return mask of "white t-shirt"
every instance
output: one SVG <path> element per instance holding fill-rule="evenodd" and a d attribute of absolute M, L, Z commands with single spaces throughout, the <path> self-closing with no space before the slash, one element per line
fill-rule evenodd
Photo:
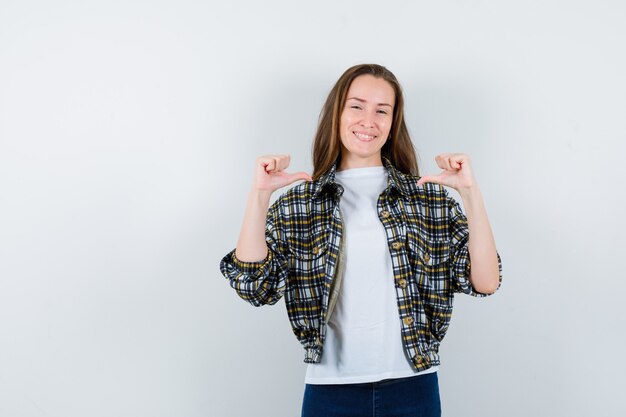
<path fill-rule="evenodd" d="M 336 181 L 345 188 L 340 201 L 345 234 L 345 271 L 337 301 L 328 324 L 321 362 L 308 364 L 304 383 L 315 384 L 334 384 L 372 382 L 390 378 L 399 378 L 438 371 L 438 365 L 420 372 L 413 369 L 403 347 L 401 336 L 401 327 L 392 267 L 385 230 L 378 217 L 377 202 L 379 195 L 387 186 L 387 173 L 384 166 L 347 169 L 335 173 Z"/>

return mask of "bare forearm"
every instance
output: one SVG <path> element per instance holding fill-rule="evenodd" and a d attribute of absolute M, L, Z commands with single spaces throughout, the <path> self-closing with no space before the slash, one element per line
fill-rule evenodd
<path fill-rule="evenodd" d="M 265 236 L 266 220 L 271 194 L 271 192 L 261 191 L 251 189 L 249 192 L 244 218 L 236 248 L 235 256 L 241 261 L 250 262 L 262 261 L 267 256 L 268 252 Z"/>
<path fill-rule="evenodd" d="M 496 291 L 499 281 L 499 268 L 495 242 L 482 196 L 478 185 L 474 184 L 471 188 L 459 190 L 462 199 L 468 221 L 469 237 L 468 247 L 470 256 L 470 275 L 469 279 L 476 291 L 483 293 L 492 293 Z"/>
<path fill-rule="evenodd" d="M 255 162 L 255 172 L 253 184 L 249 192 L 244 219 L 235 251 L 235 255 L 240 261 L 249 262 L 256 262 L 263 261 L 269 254 L 265 236 L 267 224 L 270 198 L 273 192 L 298 180 L 312 181 L 311 175 L 303 171 L 294 173 L 289 173 L 285 171 L 290 162 L 290 156 L 286 154 L 276 155 L 272 154 L 258 157 Z"/>

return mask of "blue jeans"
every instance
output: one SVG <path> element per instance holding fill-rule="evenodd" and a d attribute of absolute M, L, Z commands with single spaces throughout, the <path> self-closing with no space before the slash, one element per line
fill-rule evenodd
<path fill-rule="evenodd" d="M 441 417 L 441 407 L 437 372 L 407 377 L 387 379 L 375 382 L 363 383 L 315 385 L 311 384 L 305 384 L 304 394 L 301 417 Z"/>

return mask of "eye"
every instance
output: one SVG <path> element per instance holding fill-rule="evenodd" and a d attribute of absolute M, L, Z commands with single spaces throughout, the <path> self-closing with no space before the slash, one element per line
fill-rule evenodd
<path fill-rule="evenodd" d="M 354 105 L 352 105 L 351 108 L 355 108 L 360 109 L 360 106 Z"/>
<path fill-rule="evenodd" d="M 379 110 L 379 112 L 381 112 L 383 114 L 387 114 L 387 111 L 383 110 Z"/>

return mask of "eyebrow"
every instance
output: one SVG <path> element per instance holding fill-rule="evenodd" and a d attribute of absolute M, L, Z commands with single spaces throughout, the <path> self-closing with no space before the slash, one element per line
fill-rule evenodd
<path fill-rule="evenodd" d="M 346 99 L 348 100 L 352 99 L 356 100 L 360 102 L 366 102 L 366 100 L 356 97 L 351 97 Z M 386 106 L 393 107 L 389 104 L 385 103 L 378 103 L 379 106 Z"/>

